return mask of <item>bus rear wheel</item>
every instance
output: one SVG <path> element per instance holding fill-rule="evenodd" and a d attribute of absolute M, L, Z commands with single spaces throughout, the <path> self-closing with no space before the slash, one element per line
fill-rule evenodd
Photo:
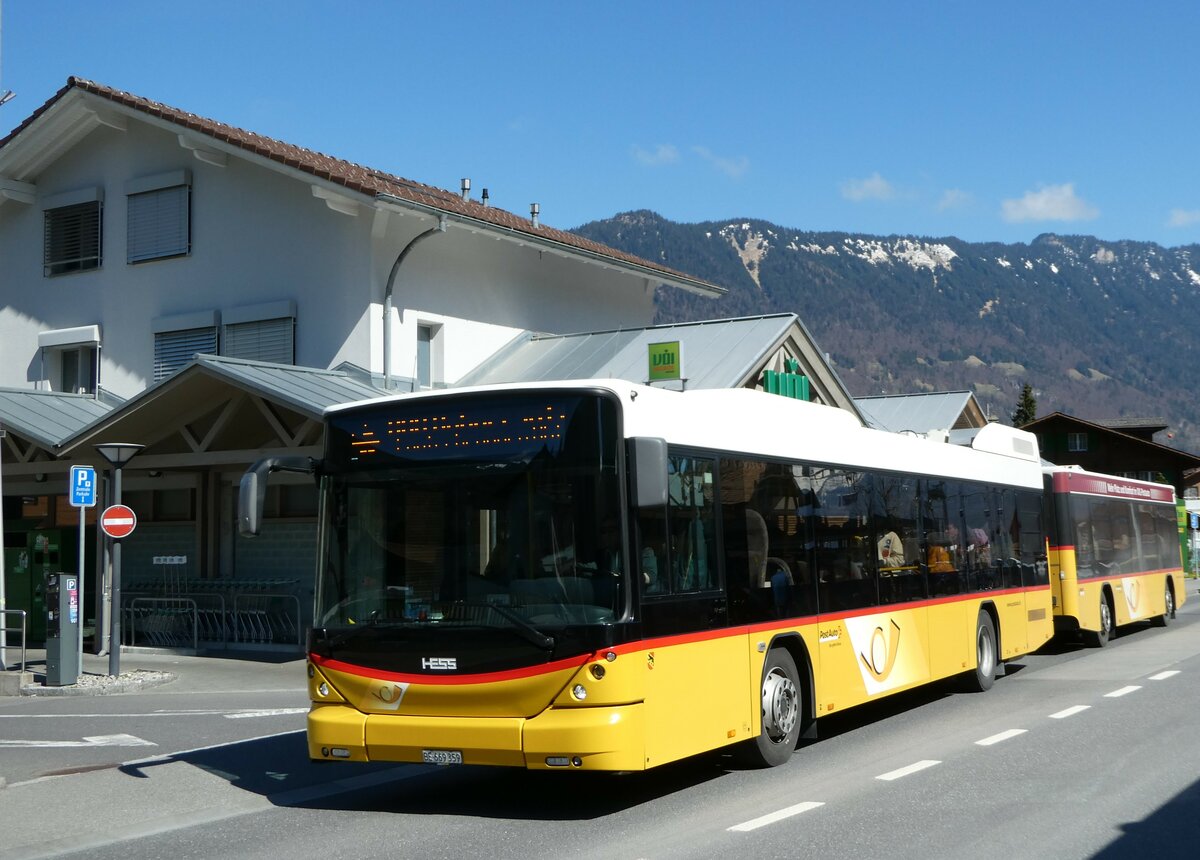
<path fill-rule="evenodd" d="M 1165 610 L 1163 615 L 1154 618 L 1152 622 L 1155 626 L 1164 627 L 1168 626 L 1175 614 L 1174 596 L 1169 581 L 1165 584 L 1164 603 Z"/>
<path fill-rule="evenodd" d="M 1099 613 L 1100 621 L 1100 629 L 1096 631 L 1087 631 L 1087 638 L 1090 644 L 1095 647 L 1105 647 L 1109 642 L 1114 631 L 1114 619 L 1111 605 L 1106 594 L 1102 593 L 1100 597 Z"/>
<path fill-rule="evenodd" d="M 989 613 L 985 611 L 980 611 L 976 622 L 976 636 L 977 664 L 973 672 L 966 674 L 967 687 L 970 691 L 985 692 L 993 686 L 997 673 L 998 650 L 995 626 Z"/>
<path fill-rule="evenodd" d="M 775 648 L 769 651 L 764 665 L 761 690 L 762 727 L 759 735 L 744 746 L 746 760 L 755 766 L 773 767 L 786 763 L 796 748 L 801 727 L 801 692 L 797 668 L 791 654 L 783 648 Z"/>

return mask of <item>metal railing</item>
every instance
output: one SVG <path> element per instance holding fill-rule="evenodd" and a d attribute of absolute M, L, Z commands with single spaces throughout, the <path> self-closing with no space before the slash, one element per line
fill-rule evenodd
<path fill-rule="evenodd" d="M 5 638 L 9 632 L 16 632 L 18 628 L 9 628 L 8 623 L 8 615 L 20 615 L 21 653 L 20 670 L 23 674 L 26 670 L 27 640 L 27 620 L 28 612 L 24 610 L 2 610 L 0 614 L 0 627 L 4 632 Z M 0 666 L 4 670 L 7 666 Z"/>
<path fill-rule="evenodd" d="M 158 647 L 200 647 L 200 643 L 225 648 L 232 644 L 291 645 L 304 648 L 303 616 L 299 596 L 284 589 L 297 587 L 296 580 L 226 580 L 179 582 L 143 578 L 132 582 L 124 589 L 128 599 L 123 614 L 125 626 L 124 644 Z"/>
<path fill-rule="evenodd" d="M 129 645 L 137 644 L 138 628 L 151 645 L 157 647 L 180 647 L 186 643 L 187 621 L 189 615 L 191 623 L 191 648 L 198 651 L 199 641 L 198 606 L 194 600 L 179 597 L 163 598 L 138 597 L 132 600 L 126 611 L 126 628 L 128 632 Z"/>
<path fill-rule="evenodd" d="M 303 646 L 303 631 L 299 623 L 300 605 L 298 597 L 294 594 L 274 593 L 243 593 L 234 596 L 233 618 L 235 642 L 272 643 L 290 640 L 294 635 L 297 645 Z M 293 602 L 295 609 L 294 617 L 289 611 Z"/>

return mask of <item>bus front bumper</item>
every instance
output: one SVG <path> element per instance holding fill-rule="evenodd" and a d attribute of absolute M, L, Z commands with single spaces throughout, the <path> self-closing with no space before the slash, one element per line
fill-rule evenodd
<path fill-rule="evenodd" d="M 314 705 L 307 719 L 309 757 L 318 761 L 372 761 L 453 763 L 523 767 L 530 769 L 631 771 L 645 769 L 643 704 L 637 703 L 620 706 L 551 708 L 532 718 L 464 717 L 435 717 L 362 713 L 351 706 L 339 704 Z"/>

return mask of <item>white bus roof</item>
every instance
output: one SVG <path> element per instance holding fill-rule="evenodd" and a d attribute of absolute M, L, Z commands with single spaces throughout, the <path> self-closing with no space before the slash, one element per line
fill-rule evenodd
<path fill-rule="evenodd" d="M 746 388 L 676 391 L 612 379 L 507 384 L 404 394 L 331 407 L 325 415 L 393 402 L 411 402 L 507 391 L 611 391 L 622 403 L 624 437 L 662 437 L 673 445 L 760 457 L 974 480 L 1041 489 L 1042 471 L 1035 435 L 997 423 L 980 428 L 968 447 L 865 427 L 852 412 Z"/>

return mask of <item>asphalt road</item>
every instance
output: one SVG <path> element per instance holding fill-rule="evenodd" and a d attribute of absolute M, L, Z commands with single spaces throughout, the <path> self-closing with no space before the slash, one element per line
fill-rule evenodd
<path fill-rule="evenodd" d="M 0 857 L 56 856 L 84 850 L 89 858 L 234 857 L 517 857 L 675 858 L 726 857 L 1052 858 L 1197 857 L 1200 851 L 1200 596 L 1194 593 L 1170 628 L 1133 627 L 1101 651 L 1064 643 L 1022 659 L 986 694 L 960 694 L 948 684 L 906 694 L 823 721 L 820 740 L 802 748 L 785 767 L 744 771 L 723 755 L 706 756 L 640 775 L 548 774 L 492 769 L 309 764 L 303 751 L 302 714 L 281 711 L 303 707 L 303 690 L 282 689 L 185 696 L 168 693 L 86 700 L 108 714 L 75 724 L 70 716 L 4 719 L 14 709 L 0 705 L 0 739 L 14 736 L 14 728 L 56 736 L 128 734 L 156 744 L 143 750 L 50 748 L 17 768 L 27 775 L 0 791 Z M 78 700 L 56 700 L 50 710 L 86 709 Z M 0 774 L 9 774 L 12 748 L 0 748 Z M 136 714 L 135 703 L 170 715 Z M 44 767 L 66 775 L 31 775 Z"/>

